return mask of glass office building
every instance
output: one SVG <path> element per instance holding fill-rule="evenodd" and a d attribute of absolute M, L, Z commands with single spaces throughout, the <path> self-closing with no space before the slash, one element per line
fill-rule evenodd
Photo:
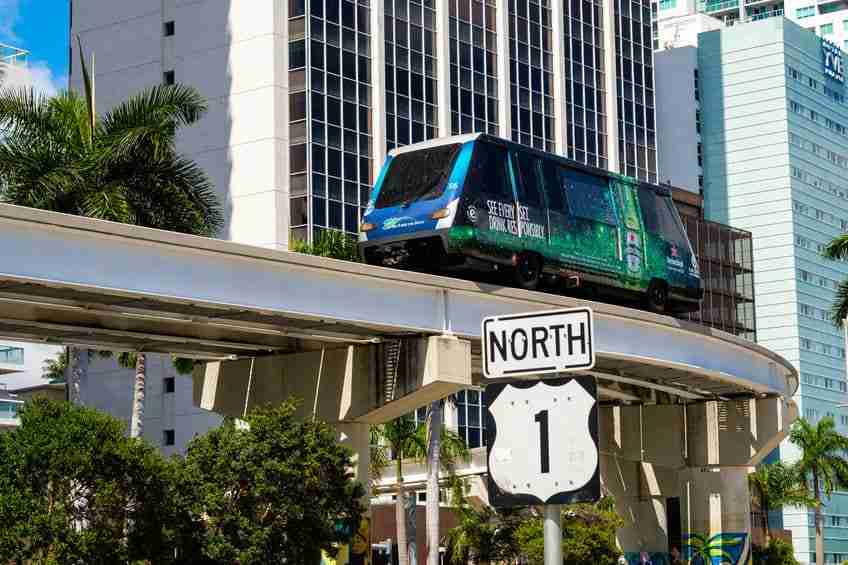
<path fill-rule="evenodd" d="M 794 362 L 802 380 L 795 400 L 802 416 L 813 423 L 825 417 L 833 417 L 840 432 L 848 435 L 848 412 L 838 407 L 846 398 L 845 342 L 843 333 L 829 317 L 838 284 L 848 277 L 848 263 L 823 259 L 820 252 L 833 237 L 848 230 L 848 117 L 841 51 L 811 32 L 784 18 L 771 18 L 701 34 L 699 38 L 705 211 L 707 217 L 749 231 L 753 237 L 757 333 L 758 342 Z M 840 563 L 848 557 L 848 495 L 837 493 L 825 508 L 825 550 L 827 563 Z M 791 530 L 797 558 L 801 563 L 813 563 L 814 547 L 813 513 L 800 509 L 784 509 L 783 526 Z M 780 448 L 781 457 L 791 460 L 798 452 L 786 441 Z"/>
<path fill-rule="evenodd" d="M 370 187 L 388 149 L 452 134 L 486 132 L 593 165 L 656 182 L 656 145 L 649 1 L 645 0 L 575 0 L 558 4 L 543 0 L 450 0 L 441 12 L 433 0 L 291 0 L 288 5 L 289 167 L 289 225 L 292 238 L 307 240 L 327 228 L 356 233 Z"/>

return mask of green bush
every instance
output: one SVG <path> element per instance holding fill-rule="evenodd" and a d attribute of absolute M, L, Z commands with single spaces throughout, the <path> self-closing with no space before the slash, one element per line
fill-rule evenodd
<path fill-rule="evenodd" d="M 610 502 L 605 499 L 596 504 L 577 504 L 565 506 L 562 513 L 563 553 L 563 565 L 582 565 L 590 563 L 594 565 L 615 565 L 621 552 L 616 543 L 616 532 L 624 523 L 610 507 Z M 517 529 L 515 537 L 522 553 L 530 565 L 543 565 L 544 558 L 543 520 L 536 517 L 524 521 Z"/>
<path fill-rule="evenodd" d="M 772 539 L 767 546 L 763 547 L 754 545 L 753 550 L 753 565 L 799 565 L 794 556 L 792 545 L 780 539 Z"/>
<path fill-rule="evenodd" d="M 361 262 L 361 258 L 355 237 L 340 231 L 328 229 L 321 232 L 312 244 L 302 240 L 293 240 L 290 245 L 290 249 L 296 252 L 313 255 L 356 262 Z"/>

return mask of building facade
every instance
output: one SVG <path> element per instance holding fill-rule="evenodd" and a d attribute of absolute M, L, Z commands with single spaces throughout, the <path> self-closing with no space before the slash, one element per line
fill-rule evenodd
<path fill-rule="evenodd" d="M 390 148 L 446 135 L 484 131 L 645 180 L 656 181 L 655 98 L 649 0 L 583 0 L 558 4 L 543 0 L 454 0 L 438 5 L 432 0 L 306 0 L 241 2 L 212 0 L 188 3 L 152 0 L 124 3 L 101 0 L 73 0 L 70 35 L 79 35 L 87 52 L 97 53 L 96 78 L 99 108 L 106 109 L 144 86 L 173 81 L 194 86 L 209 100 L 210 110 L 202 122 L 182 135 L 179 147 L 209 173 L 227 209 L 226 238 L 262 246 L 287 249 L 289 237 L 308 240 L 327 227 L 355 234 L 372 182 Z M 80 64 L 72 57 L 71 88 L 81 89 Z"/>
<path fill-rule="evenodd" d="M 784 18 L 771 18 L 700 35 L 698 63 L 701 96 L 705 208 L 707 217 L 751 232 L 753 236 L 757 330 L 758 342 L 784 356 L 798 368 L 802 382 L 796 398 L 802 416 L 814 423 L 826 416 L 833 417 L 840 432 L 848 434 L 848 415 L 837 406 L 846 397 L 845 338 L 829 317 L 838 284 L 848 276 L 848 266 L 843 262 L 822 259 L 821 252 L 830 239 L 848 230 L 848 113 L 840 52 L 811 32 Z M 827 562 L 840 563 L 848 557 L 848 540 L 844 534 L 848 521 L 848 495 L 837 493 L 825 508 L 825 547 Z M 784 526 L 792 531 L 796 555 L 803 564 L 813 562 L 814 533 L 812 513 L 799 509 L 785 509 L 783 514 Z M 785 441 L 780 453 L 786 460 L 798 456 L 792 445 Z"/>

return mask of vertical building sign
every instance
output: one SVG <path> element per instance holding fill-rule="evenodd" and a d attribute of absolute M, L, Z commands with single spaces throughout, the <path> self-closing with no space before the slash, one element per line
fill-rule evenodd
<path fill-rule="evenodd" d="M 842 55 L 842 51 L 833 43 L 826 40 L 822 39 L 822 48 L 824 68 L 825 75 L 844 84 L 844 68 Z"/>

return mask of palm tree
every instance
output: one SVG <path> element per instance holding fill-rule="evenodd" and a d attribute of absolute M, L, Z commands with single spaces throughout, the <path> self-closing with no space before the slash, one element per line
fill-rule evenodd
<path fill-rule="evenodd" d="M 803 476 L 796 465 L 789 465 L 782 462 L 761 465 L 756 471 L 748 475 L 749 484 L 753 499 L 757 502 L 764 517 L 764 527 L 767 545 L 771 538 L 768 516 L 770 511 L 785 506 L 815 506 L 815 501 L 808 494 Z"/>
<path fill-rule="evenodd" d="M 841 327 L 848 314 L 848 278 L 840 283 L 838 288 L 836 298 L 832 307 L 831 314 L 832 319 L 837 326 Z M 848 259 L 848 232 L 838 236 L 832 240 L 825 248 L 822 254 L 825 258 L 836 260 L 843 260 Z"/>
<path fill-rule="evenodd" d="M 427 545 L 428 549 L 427 565 L 439 565 L 440 525 L 440 502 L 439 473 L 444 468 L 452 477 L 454 470 L 455 463 L 460 460 L 467 462 L 471 457 L 466 443 L 455 433 L 442 427 L 442 409 L 444 400 L 434 400 L 429 406 L 427 416 L 427 477 L 426 500 Z"/>
<path fill-rule="evenodd" d="M 176 151 L 175 140 L 177 129 L 196 123 L 207 110 L 206 102 L 195 89 L 183 85 L 153 86 L 131 97 L 100 117 L 96 113 L 93 81 L 86 68 L 81 43 L 79 47 L 85 94 L 81 96 L 69 90 L 51 98 L 37 94 L 31 89 L 0 89 L 0 201 L 19 205 L 204 236 L 215 235 L 224 222 L 219 202 L 207 177 L 197 165 Z M 133 421 L 140 421 L 144 398 L 145 355 L 139 352 L 136 358 L 136 381 L 134 385 Z M 86 360 L 75 347 L 70 354 L 72 399 L 78 400 L 79 386 Z M 140 432 L 140 426 L 133 426 L 133 433 Z"/>
<path fill-rule="evenodd" d="M 824 417 L 814 426 L 802 418 L 794 423 L 790 433 L 790 439 L 801 451 L 801 457 L 797 464 L 799 473 L 808 479 L 814 500 L 816 547 L 816 563 L 824 563 L 822 508 L 822 492 L 829 499 L 834 490 L 848 488 L 848 462 L 843 458 L 848 448 L 848 438 L 837 432 L 832 417 Z"/>
<path fill-rule="evenodd" d="M 65 348 L 53 358 L 45 359 L 42 366 L 42 378 L 48 380 L 50 384 L 64 383 L 66 379 L 66 371 L 68 364 L 68 349 Z"/>
<path fill-rule="evenodd" d="M 404 460 L 425 461 L 428 457 L 428 451 L 431 444 L 428 435 L 428 426 L 419 426 L 411 416 L 407 415 L 385 424 L 372 428 L 371 441 L 371 454 L 372 472 L 378 476 L 381 469 L 389 464 L 390 454 L 394 459 L 396 474 L 396 521 L 399 561 L 400 565 L 409 565 L 409 545 L 406 529 L 406 513 L 404 505 L 404 485 L 403 464 Z M 457 459 L 468 459 L 468 451 L 463 441 L 454 433 L 441 427 L 437 444 L 439 448 L 439 466 L 452 474 Z M 433 499 L 437 509 L 439 500 L 438 491 L 432 498 L 428 489 L 427 500 L 428 506 Z M 435 545 L 438 552 L 438 534 Z"/>

